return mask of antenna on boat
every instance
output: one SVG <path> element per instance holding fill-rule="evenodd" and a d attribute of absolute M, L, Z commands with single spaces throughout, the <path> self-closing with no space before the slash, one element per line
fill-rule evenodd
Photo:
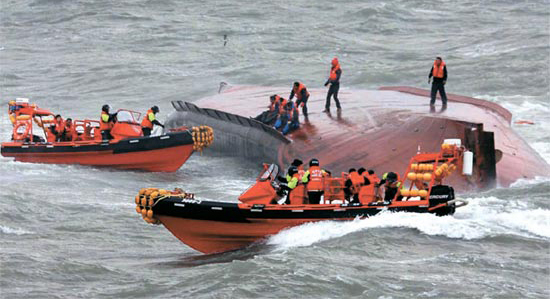
<path fill-rule="evenodd" d="M 417 150 L 417 154 L 420 154 L 421 149 L 420 145 L 418 145 Z"/>

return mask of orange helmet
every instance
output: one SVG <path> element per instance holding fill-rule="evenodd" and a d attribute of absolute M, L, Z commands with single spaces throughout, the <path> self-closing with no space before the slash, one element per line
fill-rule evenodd
<path fill-rule="evenodd" d="M 334 57 L 332 61 L 332 66 L 335 66 L 339 64 L 338 58 L 336 57 Z"/>

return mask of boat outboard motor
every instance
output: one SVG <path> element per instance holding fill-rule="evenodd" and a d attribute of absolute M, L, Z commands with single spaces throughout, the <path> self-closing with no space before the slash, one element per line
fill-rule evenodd
<path fill-rule="evenodd" d="M 429 206 L 432 207 L 437 205 L 442 204 L 455 199 L 454 189 L 452 187 L 445 185 L 434 185 L 431 190 L 429 197 Z M 449 205 L 435 210 L 436 215 L 441 216 L 452 214 L 455 212 L 455 205 Z"/>

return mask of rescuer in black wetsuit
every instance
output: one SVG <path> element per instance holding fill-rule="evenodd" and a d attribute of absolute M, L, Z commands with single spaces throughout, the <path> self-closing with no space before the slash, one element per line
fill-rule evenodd
<path fill-rule="evenodd" d="M 433 76 L 433 81 L 431 89 L 431 97 L 430 106 L 432 107 L 435 105 L 436 95 L 438 91 L 439 91 L 442 102 L 444 109 L 447 105 L 447 97 L 445 91 L 444 85 L 446 84 L 447 76 L 447 71 L 445 62 L 443 62 L 441 57 L 437 57 L 431 69 L 429 74 L 428 79 L 429 84 Z"/>
<path fill-rule="evenodd" d="M 341 109 L 340 103 L 338 97 L 338 93 L 340 85 L 340 79 L 342 72 L 338 59 L 336 57 L 332 60 L 332 64 L 329 77 L 324 85 L 326 86 L 330 84 L 329 90 L 328 90 L 326 99 L 325 110 L 322 112 L 329 112 L 330 108 L 330 101 L 333 96 L 336 104 L 337 109 Z"/>

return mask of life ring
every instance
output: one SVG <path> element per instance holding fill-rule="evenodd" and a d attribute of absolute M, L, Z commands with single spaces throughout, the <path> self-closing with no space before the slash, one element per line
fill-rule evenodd
<path fill-rule="evenodd" d="M 19 122 L 14 126 L 13 133 L 13 139 L 16 140 L 23 140 L 27 137 L 28 137 L 30 130 L 32 126 L 29 122 Z M 24 131 L 21 132 L 20 128 L 23 126 L 25 126 L 25 127 Z"/>

